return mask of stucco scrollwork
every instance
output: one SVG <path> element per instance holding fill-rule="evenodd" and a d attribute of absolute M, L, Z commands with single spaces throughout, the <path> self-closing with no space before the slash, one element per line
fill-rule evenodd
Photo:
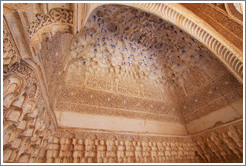
<path fill-rule="evenodd" d="M 67 9 L 59 8 L 53 8 L 55 9 L 51 9 L 48 14 L 36 14 L 36 18 L 34 22 L 30 23 L 27 28 L 28 29 L 29 37 L 32 38 L 40 29 L 44 28 L 49 25 L 54 24 L 65 24 L 72 25 L 73 23 L 73 12 Z"/>
<path fill-rule="evenodd" d="M 3 64 L 5 65 L 9 65 L 14 63 L 20 60 L 21 58 L 18 52 L 18 51 L 15 46 L 14 40 L 11 35 L 11 33 L 8 28 L 7 24 L 6 24 L 4 20 L 3 27 Z"/>

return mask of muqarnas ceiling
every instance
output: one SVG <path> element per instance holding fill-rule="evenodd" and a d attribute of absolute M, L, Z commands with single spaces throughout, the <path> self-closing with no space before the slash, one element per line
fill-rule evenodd
<path fill-rule="evenodd" d="M 164 99 L 162 96 L 175 89 L 179 89 L 185 86 L 184 90 L 189 91 L 190 84 L 200 85 L 221 75 L 225 72 L 221 63 L 219 63 L 213 54 L 199 42 L 177 27 L 160 18 L 142 11 L 130 7 L 109 5 L 100 7 L 91 14 L 84 29 L 76 38 L 72 44 L 71 58 L 78 59 L 69 67 L 68 75 L 72 77 L 75 67 L 80 78 L 82 78 L 80 83 L 83 84 L 86 77 L 94 77 L 98 81 L 119 83 L 118 88 L 122 82 L 127 89 L 130 89 L 137 95 L 141 95 L 152 98 Z M 147 91 L 143 94 L 139 93 L 143 90 Z M 68 79 L 75 79 L 69 77 Z"/>
<path fill-rule="evenodd" d="M 52 61 L 56 61 L 58 67 L 62 67 L 62 70 L 58 72 L 54 70 L 47 72 L 48 80 L 53 80 L 59 76 L 59 81 L 56 81 L 55 86 L 60 85 L 59 89 L 58 100 L 62 100 L 66 101 L 73 100 L 85 104 L 102 106 L 119 108 L 123 104 L 122 108 L 130 110 L 141 110 L 148 109 L 158 115 L 168 109 L 174 116 L 178 116 L 176 112 L 185 105 L 189 106 L 195 99 L 203 100 L 201 96 L 206 96 L 214 101 L 217 96 L 212 91 L 208 96 L 204 90 L 200 94 L 201 88 L 212 87 L 213 89 L 214 82 L 221 82 L 220 86 L 224 86 L 223 81 L 232 82 L 236 87 L 240 85 L 213 53 L 212 53 L 198 41 L 182 30 L 168 22 L 158 17 L 137 9 L 125 6 L 115 5 L 103 5 L 94 10 L 89 17 L 84 28 L 75 36 L 60 37 L 60 41 L 54 39 L 54 44 L 48 47 L 58 49 L 57 43 L 60 43 L 59 52 L 44 63 L 52 63 Z M 72 93 L 87 94 L 81 98 L 72 96 Z M 227 91 L 230 91 L 230 84 L 226 84 Z M 153 103 L 143 107 L 143 103 Z M 93 96 L 97 96 L 97 100 L 93 101 Z M 63 96 L 71 92 L 70 96 L 65 97 Z M 62 66 L 57 62 L 63 62 Z M 214 95 L 215 97 L 208 97 L 210 95 Z M 129 100 L 131 104 L 125 103 Z M 132 108 L 125 107 L 132 105 Z M 46 72 L 49 69 L 45 67 Z"/>

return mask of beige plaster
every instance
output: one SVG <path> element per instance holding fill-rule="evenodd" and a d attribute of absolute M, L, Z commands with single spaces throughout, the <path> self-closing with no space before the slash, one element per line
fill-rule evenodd
<path fill-rule="evenodd" d="M 181 135 L 186 135 L 187 133 L 185 128 L 184 125 L 179 124 L 175 123 L 157 121 L 147 120 L 133 119 L 113 116 L 93 115 L 83 114 L 72 112 L 59 112 L 55 111 L 57 118 L 59 127 L 65 126 L 64 127 L 80 128 L 95 129 L 103 130 L 120 131 L 136 132 L 145 133 L 160 134 Z"/>
<path fill-rule="evenodd" d="M 243 116 L 243 100 L 244 102 L 243 98 L 240 99 L 232 103 L 231 104 L 231 105 L 235 110 L 236 111 L 241 115 L 239 116 Z"/>
<path fill-rule="evenodd" d="M 219 123 L 227 123 L 239 118 L 241 118 L 242 112 L 242 106 L 243 99 L 239 99 L 231 104 L 221 108 L 215 111 L 211 112 L 206 115 L 186 123 L 187 130 L 189 134 L 194 134 L 201 131 L 211 128 L 215 126 Z"/>

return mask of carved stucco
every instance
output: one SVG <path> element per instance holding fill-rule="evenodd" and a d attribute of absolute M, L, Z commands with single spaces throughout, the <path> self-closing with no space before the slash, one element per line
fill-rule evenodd
<path fill-rule="evenodd" d="M 3 28 L 3 64 L 5 65 L 9 65 L 14 64 L 14 63 L 19 61 L 21 58 L 17 49 L 15 45 L 15 43 L 12 36 L 10 30 L 9 32 L 8 26 L 5 21 L 4 19 L 3 23 L 4 21 Z"/>
<path fill-rule="evenodd" d="M 234 46 L 229 42 L 224 42 L 226 41 L 222 36 L 218 34 L 214 28 L 205 23 L 200 20 L 202 16 L 192 15 L 187 10 L 185 5 L 179 4 L 154 4 L 156 3 L 137 4 L 131 3 L 133 4 L 125 4 L 127 5 L 142 9 L 146 11 L 157 15 L 171 22 L 180 27 L 193 36 L 201 42 L 207 47 L 232 71 L 233 71 L 237 78 L 242 81 L 243 75 L 243 67 L 242 60 L 243 62 L 242 51 L 242 30 L 238 29 L 239 26 L 235 27 L 228 25 L 228 28 L 237 29 L 235 32 L 241 33 L 240 38 L 241 38 L 241 42 L 234 45 Z M 199 5 L 202 7 L 198 9 L 193 9 L 194 11 L 199 12 L 204 10 L 206 8 L 208 12 L 212 9 L 208 9 L 207 5 Z M 93 11 L 97 7 L 104 4 L 97 5 L 99 4 L 90 5 L 90 10 Z M 215 16 L 215 13 L 211 13 L 210 20 L 212 21 L 214 18 L 217 22 L 216 18 L 220 18 Z M 224 19 L 228 22 L 232 20 L 229 19 Z M 235 43 L 239 41 L 236 37 Z M 220 22 L 224 22 L 223 21 L 221 16 Z M 231 36 L 226 38 L 233 38 Z M 85 17 L 88 18 L 89 14 Z M 231 34 L 231 29 L 230 32 Z"/>
<path fill-rule="evenodd" d="M 229 125 L 226 125 L 201 133 L 190 136 L 179 137 L 161 136 L 156 136 L 116 134 L 104 132 L 100 133 L 80 131 L 81 130 L 65 129 L 59 130 L 55 133 L 53 138 L 50 142 L 44 156 L 41 161 L 49 163 L 127 163 L 134 163 L 132 162 L 143 163 L 149 162 L 160 163 L 187 162 L 203 162 L 208 163 L 215 162 L 213 163 L 222 162 L 235 162 L 242 161 L 242 136 L 243 138 L 242 129 L 242 121 L 237 121 Z"/>
<path fill-rule="evenodd" d="M 4 73 L 4 80 L 3 85 L 4 89 L 3 100 L 3 144 L 3 162 L 36 162 L 40 156 L 47 146 L 49 137 L 51 136 L 55 129 L 54 121 L 50 118 L 47 109 L 45 102 L 40 91 L 40 85 L 34 73 L 30 67 L 25 62 L 21 61 L 14 64 L 8 69 Z"/>
<path fill-rule="evenodd" d="M 212 128 L 191 134 L 185 130 L 185 125 L 208 114 L 215 113 L 224 106 L 232 105 L 236 112 L 238 105 L 233 106 L 242 96 L 242 86 L 215 57 L 216 56 L 222 61 L 238 80 L 242 81 L 243 69 L 242 56 L 237 42 L 230 44 L 212 28 L 203 23 L 199 22 L 199 16 L 187 14 L 193 9 L 184 10 L 188 6 L 176 4 L 125 4 L 147 11 L 146 13 L 136 9 L 121 6 L 106 5 L 106 15 L 101 15 L 97 12 L 104 9 L 103 4 L 52 4 L 37 4 L 34 11 L 33 5 L 25 4 L 20 7 L 17 14 L 21 19 L 21 26 L 17 27 L 17 32 L 23 34 L 29 46 L 27 47 L 34 56 L 30 59 L 25 59 L 22 51 L 18 52 L 20 46 L 17 33 L 10 35 L 13 31 L 10 20 L 18 6 L 5 5 L 6 23 L 4 27 L 4 52 L 11 52 L 5 55 L 4 73 L 4 162 L 131 162 L 242 162 L 242 130 L 241 115 L 236 114 L 236 119 L 222 121 L 226 124 L 212 124 Z M 110 117 L 118 117 L 122 118 L 122 123 L 144 121 L 144 130 L 117 131 L 117 127 L 126 128 L 115 125 L 115 131 L 96 129 L 75 129 L 63 126 L 66 118 L 61 116 L 67 114 L 82 116 L 91 115 L 92 119 L 98 116 L 106 119 Z M 133 42 L 145 29 L 140 27 L 147 24 L 153 27 L 148 30 L 147 37 L 141 37 L 146 46 L 138 45 L 134 47 L 128 46 L 128 41 Z M 142 62 L 141 53 L 137 49 L 146 48 L 148 44 L 156 47 L 152 53 L 150 48 L 143 51 L 146 56 L 143 70 L 137 64 L 139 58 Z M 158 46 L 164 46 L 170 50 L 163 58 L 164 63 L 159 63 Z M 130 31 L 134 31 L 134 23 L 136 27 L 134 34 L 129 35 L 123 21 L 119 21 L 121 16 L 127 16 L 125 24 L 131 24 Z M 151 14 L 161 17 L 164 24 L 158 23 L 154 26 L 148 18 L 140 17 L 142 13 L 156 20 L 161 19 Z M 99 24 L 105 18 L 105 28 L 109 33 L 103 34 Z M 106 59 L 98 55 L 100 50 L 117 56 L 108 55 Z M 163 124 L 168 126 L 160 130 L 152 130 L 151 125 L 157 126 Z M 137 19 L 144 20 L 139 23 L 130 17 L 134 13 L 138 15 Z M 124 69 L 124 62 L 137 66 Z M 127 52 L 116 51 L 117 46 L 126 48 Z M 120 8 L 124 9 L 123 15 L 117 13 Z M 154 68 L 150 65 L 152 60 L 156 61 Z M 175 43 L 162 41 L 162 36 L 166 39 Z M 117 38 L 123 38 L 115 45 Z M 181 62 L 185 67 L 179 70 Z M 118 17 L 114 22 L 110 21 L 114 17 Z M 124 33 L 120 32 L 114 35 L 120 28 Z M 241 34 L 239 30 L 233 37 Z M 28 104 L 34 108 L 29 110 Z M 159 70 L 164 66 L 163 73 Z M 92 60 L 96 65 L 90 65 Z M 142 71 L 142 76 L 136 74 Z M 162 75 L 168 76 L 163 80 Z M 186 74 L 181 71 L 190 71 Z M 160 30 L 154 29 L 156 25 Z M 115 7 L 117 11 L 111 11 Z M 138 52 L 140 56 L 134 55 Z"/>
<path fill-rule="evenodd" d="M 221 161 L 226 162 L 239 160 L 243 160 L 242 156 L 243 152 L 242 150 L 243 144 L 242 137 L 243 139 L 242 126 L 242 121 L 237 121 L 229 125 L 219 127 L 212 130 L 207 131 L 203 133 L 199 133 L 191 136 L 194 143 L 196 146 L 198 154 L 199 154 L 203 161 L 208 162 L 216 162 Z M 237 157 L 232 157 L 235 155 Z"/>
<path fill-rule="evenodd" d="M 53 8 L 55 9 L 51 9 L 48 14 L 36 14 L 35 17 L 35 21 L 33 22 L 27 27 L 30 39 L 36 37 L 33 35 L 37 34 L 37 32 L 42 30 L 42 28 L 46 28 L 55 24 L 65 24 L 72 25 L 73 23 L 73 15 L 72 11 L 71 11 L 67 9 L 57 8 Z"/>
<path fill-rule="evenodd" d="M 69 35 L 60 36 L 49 42 L 49 46 L 43 45 L 40 56 L 46 71 L 50 89 L 54 89 L 54 94 L 51 100 L 56 99 L 54 109 L 57 107 L 57 111 L 65 111 L 71 106 L 71 111 L 85 113 L 98 113 L 103 109 L 101 114 L 108 115 L 112 114 L 127 117 L 133 116 L 146 119 L 145 117 L 156 119 L 179 121 L 178 115 L 182 114 L 185 121 L 189 121 L 216 110 L 242 97 L 242 87 L 238 81 L 234 79 L 212 53 L 193 38 L 189 37 L 186 33 L 174 26 L 166 22 L 144 12 L 139 12 L 138 10 L 125 7 L 120 10 L 118 6 L 106 7 L 99 7 L 88 19 L 84 29 L 72 39 Z M 56 71 L 48 70 L 50 65 L 55 66 L 60 69 Z M 109 20 L 108 15 L 115 18 L 113 22 L 108 22 L 104 20 Z M 123 25 L 121 22 L 122 17 L 127 16 Z M 134 15 L 139 15 L 140 20 Z M 127 27 L 128 23 L 133 27 Z M 133 32 L 134 36 L 127 32 Z M 131 109 L 135 113 L 127 111 Z M 57 52 L 52 48 L 57 48 Z"/>
<path fill-rule="evenodd" d="M 208 17 L 203 17 L 202 15 L 194 14 L 190 14 L 189 10 L 197 12 L 198 8 L 197 9 L 191 8 L 187 8 L 186 4 L 170 4 L 140 3 L 136 4 L 133 3 L 129 4 L 121 4 L 138 8 L 157 15 L 171 22 L 180 27 L 200 41 L 214 53 L 234 74 L 242 83 L 243 71 L 242 59 L 242 30 L 241 28 L 242 24 L 236 25 L 234 20 L 230 18 L 226 18 L 224 15 L 212 10 L 213 8 L 206 4 L 201 5 L 200 11 L 209 16 L 210 20 L 206 19 L 205 22 L 198 20 L 203 20 Z M 54 33 L 67 32 L 74 33 L 78 29 L 77 31 L 81 30 L 91 12 L 99 6 L 104 4 L 89 4 L 81 5 L 69 5 L 72 7 L 65 7 L 62 10 L 68 11 L 68 8 L 72 9 L 75 16 L 72 20 L 76 20 L 76 22 L 72 22 L 69 18 L 70 22 L 64 21 L 62 24 L 58 19 L 51 27 L 49 22 L 48 24 L 49 18 L 45 23 L 38 26 L 41 26 L 43 30 L 38 32 L 38 37 L 31 39 L 32 44 L 37 53 L 40 48 L 40 42 L 45 40 L 50 37 L 54 35 Z M 218 29 L 216 29 L 216 21 L 223 23 L 231 22 L 231 24 L 226 25 L 223 27 L 226 31 L 221 31 Z M 45 14 L 35 14 L 34 21 L 38 22 L 38 17 L 42 16 L 48 18 L 52 16 L 47 13 L 47 8 Z M 74 12 L 81 12 L 83 13 L 82 17 L 78 18 L 79 13 Z M 32 27 L 36 32 L 41 27 Z M 59 9 L 49 7 L 54 11 Z M 229 4 L 226 6 L 234 6 Z M 67 15 L 68 18 L 72 16 Z M 204 23 L 207 21 L 209 24 Z M 48 32 L 53 31 L 51 34 Z M 222 25 L 217 25 L 220 27 Z M 227 31 L 228 33 L 223 33 Z M 231 36 L 228 36 L 229 33 Z M 45 26 L 47 23 L 47 27 Z M 241 38 L 240 40 L 237 39 Z"/>

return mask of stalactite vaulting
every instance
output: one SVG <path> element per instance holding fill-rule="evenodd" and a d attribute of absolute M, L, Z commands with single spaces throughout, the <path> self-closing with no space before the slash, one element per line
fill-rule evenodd
<path fill-rule="evenodd" d="M 132 3 L 128 4 L 78 3 L 3 3 L 3 83 L 3 115 L 3 163 L 243 163 L 243 46 L 243 8 L 241 3 L 206 3 L 202 4 L 170 3 Z"/>

